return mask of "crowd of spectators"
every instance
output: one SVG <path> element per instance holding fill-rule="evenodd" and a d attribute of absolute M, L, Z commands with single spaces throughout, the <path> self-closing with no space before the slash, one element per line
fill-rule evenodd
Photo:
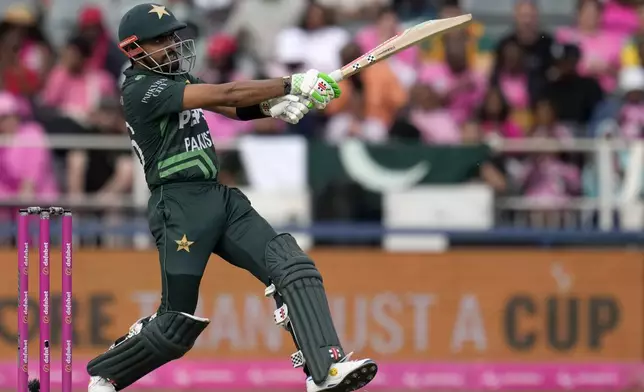
<path fill-rule="evenodd" d="M 407 50 L 341 83 L 344 94 L 321 113 L 314 113 L 294 127 L 270 118 L 250 123 L 236 122 L 211 113 L 207 119 L 215 142 L 225 146 L 242 135 L 257 133 L 266 135 L 292 133 L 333 143 L 352 137 L 375 143 L 403 139 L 431 145 L 491 142 L 500 138 L 552 138 L 562 140 L 584 137 L 612 137 L 632 140 L 644 138 L 644 4 L 633 0 L 579 0 L 572 24 L 545 31 L 540 22 L 540 10 L 535 0 L 514 0 L 504 36 L 492 36 L 481 22 Z M 47 134 L 127 134 L 118 102 L 118 85 L 127 62 L 115 44 L 115 21 L 130 3 L 89 5 L 66 0 L 52 0 L 35 5 L 15 4 L 5 9 L 0 26 L 0 134 L 6 142 L 0 148 L 0 197 L 66 195 L 77 198 L 87 194 L 106 199 L 131 190 L 133 163 L 131 152 L 105 151 L 49 151 Z M 385 0 L 169 0 L 163 2 L 190 26 L 182 34 L 195 38 L 200 60 L 194 73 L 208 83 L 281 76 L 310 68 L 331 71 L 404 29 L 405 24 L 433 17 L 449 17 L 464 13 L 457 1 Z M 560 199 L 582 194 L 597 194 L 594 165 L 559 154 L 535 154 L 495 161 L 493 177 L 504 176 L 508 181 L 493 181 L 498 192 L 516 192 L 543 200 Z M 27 139 L 37 146 L 26 153 L 10 141 Z M 616 174 L 624 171 L 623 155 L 614 161 Z M 71 7 L 72 12 L 52 11 L 50 7 Z"/>

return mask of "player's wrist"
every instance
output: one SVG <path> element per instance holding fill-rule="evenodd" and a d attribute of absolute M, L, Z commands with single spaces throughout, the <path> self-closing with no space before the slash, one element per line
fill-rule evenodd
<path fill-rule="evenodd" d="M 284 91 L 284 95 L 286 95 L 291 94 L 292 90 L 292 80 L 291 76 L 286 76 L 282 78 Z"/>

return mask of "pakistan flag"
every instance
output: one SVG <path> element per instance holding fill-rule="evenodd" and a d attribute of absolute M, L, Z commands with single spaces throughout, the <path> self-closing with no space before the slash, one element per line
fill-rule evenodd
<path fill-rule="evenodd" d="M 338 219 L 379 220 L 379 211 L 381 207 L 381 195 L 386 192 L 406 190 L 422 184 L 456 184 L 466 182 L 478 177 L 480 165 L 492 156 L 490 149 L 484 145 L 460 146 L 432 146 L 420 144 L 406 144 L 402 143 L 378 145 L 353 140 L 337 145 L 332 145 L 321 143 L 309 143 L 308 181 L 316 206 L 316 220 Z M 340 214 L 350 216 L 338 216 L 338 208 L 344 212 Z"/>

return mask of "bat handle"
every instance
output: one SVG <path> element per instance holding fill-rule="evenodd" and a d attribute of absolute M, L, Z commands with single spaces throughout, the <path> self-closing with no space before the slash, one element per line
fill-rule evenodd
<path fill-rule="evenodd" d="M 343 76 L 341 70 L 339 69 L 334 71 L 329 74 L 330 77 L 337 82 L 339 82 L 343 80 Z"/>

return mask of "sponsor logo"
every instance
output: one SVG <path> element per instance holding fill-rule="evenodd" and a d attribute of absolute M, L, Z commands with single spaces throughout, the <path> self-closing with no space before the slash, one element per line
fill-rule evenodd
<path fill-rule="evenodd" d="M 317 86 L 318 90 L 322 91 L 320 92 L 325 92 L 327 90 L 327 86 L 326 83 L 322 82 L 319 82 Z"/>
<path fill-rule="evenodd" d="M 329 349 L 329 353 L 332 359 L 336 361 L 340 359 L 341 357 L 341 355 L 340 350 L 336 347 L 332 347 Z"/>
<path fill-rule="evenodd" d="M 157 97 L 169 86 L 168 79 L 164 78 L 151 84 L 141 100 L 142 103 L 149 103 L 151 99 Z"/>
<path fill-rule="evenodd" d="M 194 109 L 190 110 L 185 110 L 179 113 L 179 129 L 184 129 L 187 125 L 193 127 L 201 123 L 201 121 L 205 119 L 204 113 L 202 109 Z"/>
<path fill-rule="evenodd" d="M 43 291 L 43 298 L 41 304 L 41 311 L 43 316 L 42 319 L 45 324 L 49 324 L 49 312 L 50 304 L 49 291 L 45 290 L 47 291 Z"/>
<path fill-rule="evenodd" d="M 186 152 L 190 152 L 212 148 L 213 144 L 210 133 L 211 132 L 208 131 L 197 134 L 199 135 L 184 138 L 184 143 Z"/>
<path fill-rule="evenodd" d="M 122 49 L 123 48 L 137 41 L 138 39 L 138 37 L 134 35 L 133 35 L 129 37 L 120 42 L 119 45 Z"/>

